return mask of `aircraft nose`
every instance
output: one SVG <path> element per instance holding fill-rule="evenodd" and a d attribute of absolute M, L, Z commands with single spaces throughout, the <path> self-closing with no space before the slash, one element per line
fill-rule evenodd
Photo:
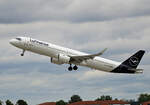
<path fill-rule="evenodd" d="M 16 41 L 15 39 L 11 39 L 9 42 L 10 44 L 14 45 Z"/>

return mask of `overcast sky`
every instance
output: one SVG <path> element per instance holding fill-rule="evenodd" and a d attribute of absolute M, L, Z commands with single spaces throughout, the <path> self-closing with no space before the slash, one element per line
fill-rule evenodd
<path fill-rule="evenodd" d="M 150 0 L 112 0 L 114 1 L 106 0 L 0 0 L 0 76 L 0 100 L 5 101 L 9 99 L 15 103 L 19 99 L 23 99 L 27 101 L 29 105 L 33 105 L 48 101 L 57 101 L 61 99 L 68 101 L 73 94 L 79 94 L 83 100 L 93 100 L 102 95 L 110 95 L 114 98 L 125 99 L 136 99 L 140 93 L 150 93 L 150 82 L 149 84 L 150 76 L 150 61 L 149 63 L 150 55 L 150 5 Z M 144 69 L 144 73 L 138 75 L 118 74 L 114 74 L 91 70 L 91 69 L 83 67 L 79 67 L 79 70 L 71 72 L 67 71 L 68 65 L 58 66 L 50 63 L 50 58 L 27 52 L 26 52 L 24 57 L 19 56 L 22 51 L 10 45 L 9 40 L 18 36 L 27 36 L 52 43 L 63 46 L 82 51 L 93 54 L 98 52 L 105 48 L 109 48 L 102 57 L 118 61 L 123 61 L 140 49 L 146 50 L 146 53 L 143 58 L 139 67 Z"/>

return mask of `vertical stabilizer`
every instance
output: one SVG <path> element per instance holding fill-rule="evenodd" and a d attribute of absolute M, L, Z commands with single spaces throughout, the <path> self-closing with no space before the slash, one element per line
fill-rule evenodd
<path fill-rule="evenodd" d="M 118 73 L 136 73 L 138 69 L 136 69 L 140 62 L 145 52 L 144 50 L 139 50 L 139 51 L 130 57 L 126 60 L 120 65 L 111 72 Z"/>
<path fill-rule="evenodd" d="M 128 67 L 136 69 L 140 62 L 145 52 L 144 50 L 141 50 L 139 51 L 133 55 L 121 64 L 125 65 L 128 66 Z"/>

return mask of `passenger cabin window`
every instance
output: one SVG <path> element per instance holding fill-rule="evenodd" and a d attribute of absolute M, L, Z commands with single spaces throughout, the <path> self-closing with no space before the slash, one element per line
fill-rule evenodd
<path fill-rule="evenodd" d="M 21 41 L 21 38 L 15 38 L 20 41 Z"/>

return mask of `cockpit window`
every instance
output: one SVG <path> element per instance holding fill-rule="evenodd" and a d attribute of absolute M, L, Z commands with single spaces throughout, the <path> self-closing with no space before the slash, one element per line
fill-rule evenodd
<path fill-rule="evenodd" d="M 21 41 L 21 38 L 15 38 L 20 41 Z"/>

